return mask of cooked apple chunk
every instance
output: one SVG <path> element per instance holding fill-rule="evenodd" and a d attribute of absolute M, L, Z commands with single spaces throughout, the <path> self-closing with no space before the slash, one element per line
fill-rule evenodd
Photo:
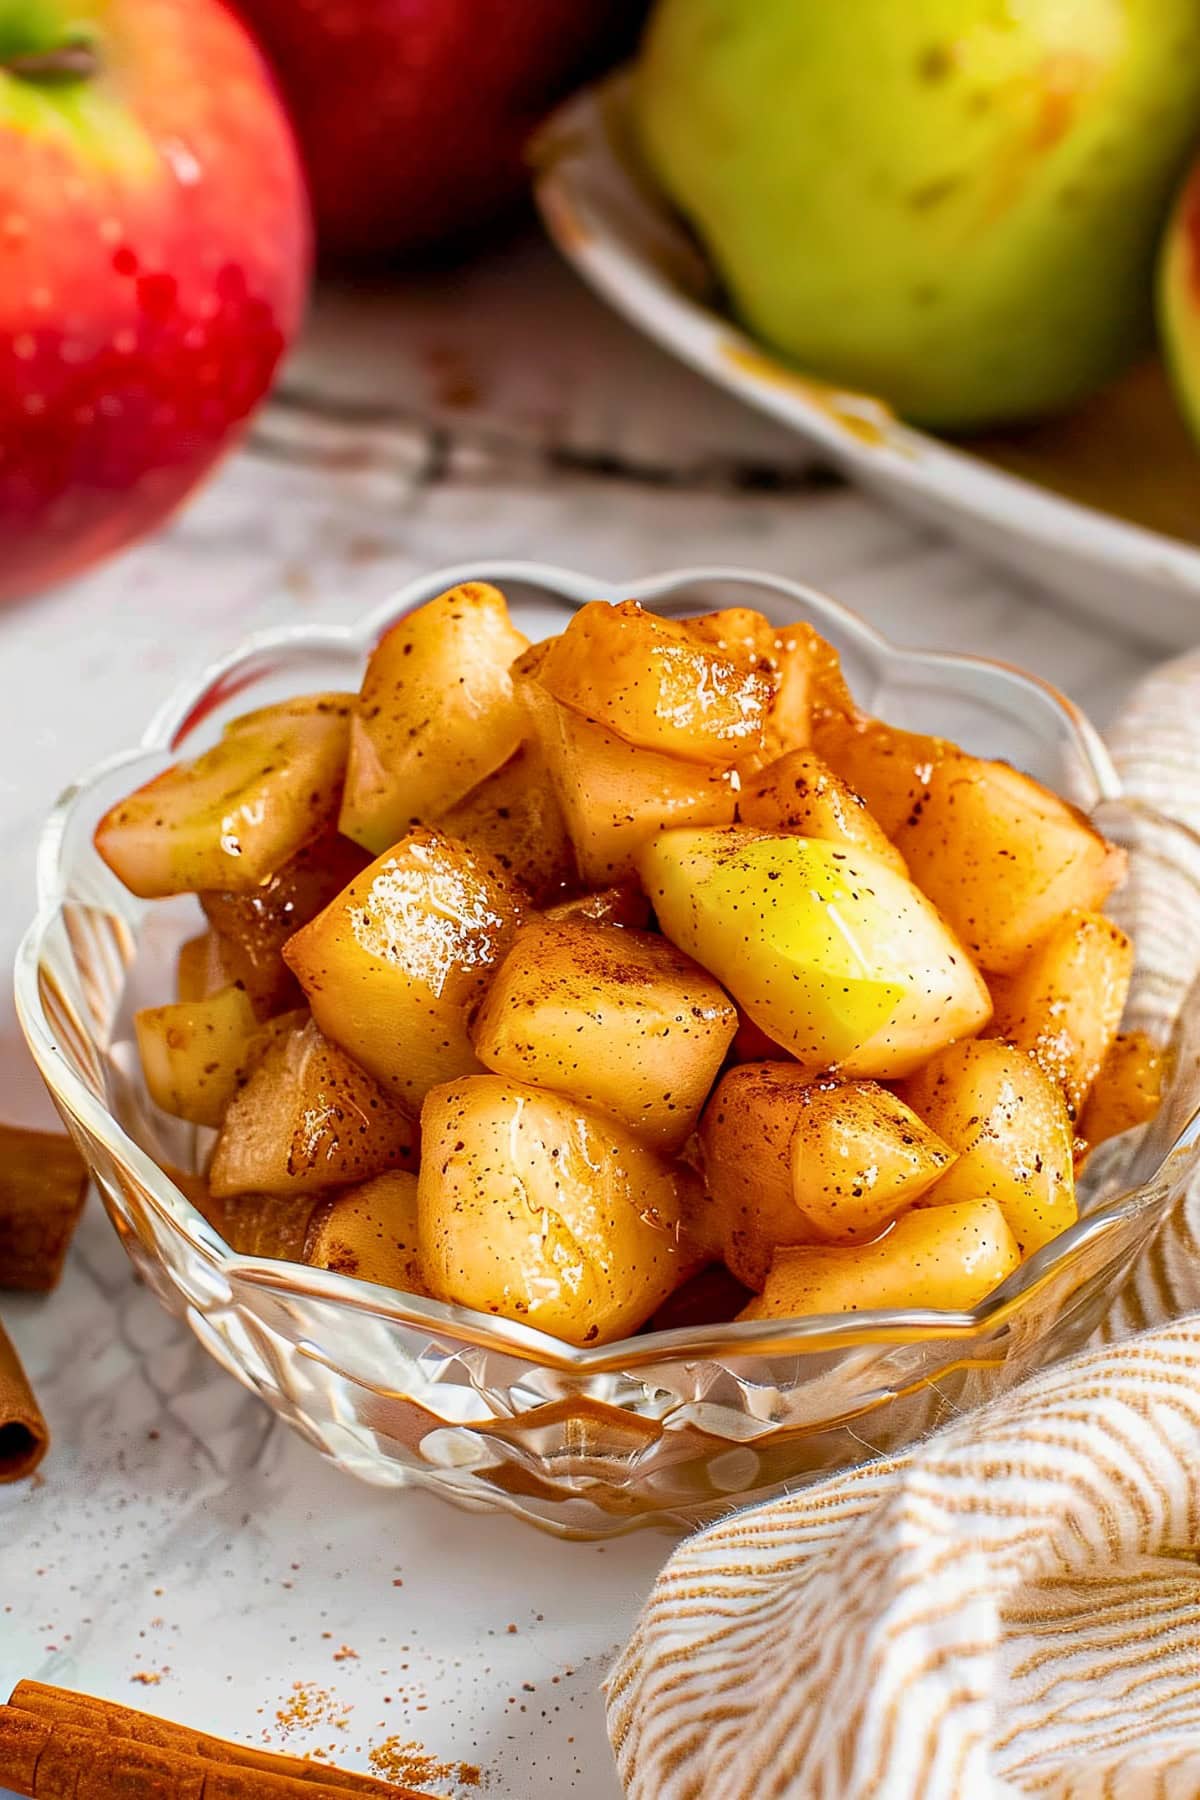
<path fill-rule="evenodd" d="M 317 1203 L 310 1220 L 302 1253 L 304 1263 L 412 1294 L 428 1294 L 421 1272 L 417 1238 L 417 1176 L 405 1170 L 393 1170 Z"/>
<path fill-rule="evenodd" d="M 244 1080 L 260 1026 L 246 992 L 237 986 L 226 986 L 205 998 L 139 1010 L 134 1019 L 138 1050 L 150 1099 L 167 1112 L 201 1126 L 219 1126 L 233 1097 Z"/>
<path fill-rule="evenodd" d="M 1079 1136 L 1091 1147 L 1151 1120 L 1159 1109 L 1169 1064 L 1168 1055 L 1141 1030 L 1117 1036 L 1107 1052 L 1077 1125 Z"/>
<path fill-rule="evenodd" d="M 736 1009 L 710 975 L 659 935 L 587 922 L 537 920 L 519 931 L 495 975 L 471 1033 L 476 1053 L 487 1069 L 564 1095 L 622 1121 L 643 1140 L 665 1150 L 678 1150 L 690 1135 L 736 1028 Z"/>
<path fill-rule="evenodd" d="M 534 739 L 522 745 L 507 762 L 484 780 L 437 821 L 438 828 L 490 858 L 525 886 L 535 904 L 542 905 L 557 898 L 574 884 L 576 872 L 574 855 L 565 821 L 548 776 L 540 744 Z"/>
<path fill-rule="evenodd" d="M 244 986 L 259 1016 L 265 1018 L 300 1003 L 300 990 L 281 956 L 286 940 L 324 908 L 370 860 L 364 851 L 330 827 L 249 892 L 202 892 L 199 900 L 216 937 L 208 955 L 230 980 Z"/>
<path fill-rule="evenodd" d="M 416 821 L 437 819 L 513 755 L 526 732 L 524 713 L 514 695 L 510 666 L 529 641 L 512 626 L 503 594 L 489 583 L 471 582 L 456 587 L 399 620 L 383 637 L 368 663 L 353 720 L 340 830 L 376 854 L 386 849 Z"/>
<path fill-rule="evenodd" d="M 744 782 L 738 801 L 738 818 L 741 823 L 773 832 L 783 832 L 867 850 L 894 868 L 902 876 L 907 874 L 904 861 L 868 811 L 864 802 L 813 752 L 799 748 L 778 759 Z"/>
<path fill-rule="evenodd" d="M 798 1096 L 800 1103 L 790 1148 L 793 1197 L 821 1238 L 853 1242 L 874 1239 L 884 1227 L 934 1186 L 955 1159 L 955 1152 L 897 1096 L 874 1082 L 815 1082 Z"/>
<path fill-rule="evenodd" d="M 981 1029 L 990 1015 L 990 997 L 968 955 L 917 888 L 872 854 L 819 841 L 739 827 L 728 830 L 670 830 L 656 837 L 639 853 L 639 871 L 663 932 L 716 977 L 756 1024 L 812 1073 L 836 1067 L 843 1075 L 889 1078 L 909 1073 L 940 1047 Z"/>
<path fill-rule="evenodd" d="M 792 1164 L 792 1140 L 810 1078 L 796 1064 L 761 1062 L 743 1064 L 726 1072 L 716 1086 L 701 1119 L 699 1139 L 704 1176 L 717 1222 L 716 1228 L 723 1260 L 740 1282 L 752 1289 L 761 1289 L 775 1249 L 780 1245 L 815 1241 L 821 1235 L 796 1204 Z"/>
<path fill-rule="evenodd" d="M 618 1124 L 560 1097 L 496 1075 L 481 1075 L 447 1084 L 430 1093 L 422 1113 L 423 1156 L 417 1191 L 421 1265 L 432 1294 L 447 1301 L 521 1321 L 579 1346 L 605 1343 L 635 1331 L 699 1264 L 682 1234 L 678 1176 L 673 1165 Z"/>
<path fill-rule="evenodd" d="M 772 682 L 742 656 L 728 655 L 693 631 L 688 623 L 661 618 L 632 601 L 613 606 L 599 601 L 582 607 L 550 645 L 537 670 L 537 680 L 559 703 L 637 747 L 704 764 L 727 766 L 747 751 L 761 747 L 766 716 L 772 699 Z"/>
<path fill-rule="evenodd" d="M 958 1156 L 924 1197 L 922 1204 L 943 1205 L 988 1196 L 1000 1204 L 1023 1254 L 1029 1254 L 1074 1222 L 1077 1215 L 1074 1195 L 1073 1136 L 1062 1091 L 1026 1052 L 994 1039 L 961 1043 L 936 1055 L 898 1089 L 904 1101 Z"/>
<path fill-rule="evenodd" d="M 838 652 L 805 621 L 776 628 L 761 614 L 748 608 L 733 608 L 688 619 L 687 629 L 736 659 L 744 659 L 771 681 L 772 695 L 765 720 L 761 753 L 767 762 L 811 744 L 814 722 L 832 712 L 854 715 L 856 711 L 843 677 Z"/>
<path fill-rule="evenodd" d="M 1128 936 L 1100 913 L 1072 911 L 1060 921 L 1012 976 L 995 978 L 991 985 L 995 1006 L 994 1033 L 1032 1054 L 1044 1071 L 1063 1088 L 1071 1121 L 1076 1120 L 1117 1033 L 1132 975 L 1134 948 Z"/>
<path fill-rule="evenodd" d="M 482 994 L 521 917 L 524 899 L 510 876 L 495 863 L 441 832 L 417 827 L 355 878 L 336 899 L 286 944 L 284 958 L 301 984 L 319 1028 L 375 1077 L 415 1117 L 429 1088 L 480 1067 L 470 1043 L 467 1014 Z"/>
<path fill-rule="evenodd" d="M 930 769 L 923 793 L 907 819 L 892 834 L 914 880 L 931 899 L 988 974 L 1012 974 L 1069 911 L 1098 909 L 1124 872 L 1125 852 L 1104 839 L 1077 809 L 1010 765 L 960 755 L 940 762 Z"/>
<path fill-rule="evenodd" d="M 226 1112 L 209 1171 L 210 1190 L 217 1198 L 250 1192 L 302 1196 L 327 1188 L 362 1182 L 387 1170 L 416 1165 L 416 1133 L 408 1116 L 384 1094 L 374 1080 L 309 1020 L 278 1033 Z"/>
<path fill-rule="evenodd" d="M 623 882 L 635 874 L 637 854 L 645 843 L 667 827 L 681 825 L 715 825 L 732 823 L 736 802 L 736 780 L 730 773 L 651 751 L 634 751 L 620 736 L 559 704 L 537 682 L 529 681 L 522 686 L 555 791 L 565 817 L 582 879 L 599 887 Z"/>
<path fill-rule="evenodd" d="M 745 1320 L 847 1313 L 901 1307 L 968 1311 L 995 1289 L 1019 1264 L 1021 1254 L 1001 1208 L 991 1199 L 982 1199 L 912 1211 L 872 1243 L 856 1246 L 793 1247 L 781 1249 L 774 1260 L 763 1291 L 738 1315 Z"/>
<path fill-rule="evenodd" d="M 935 767 L 962 754 L 946 739 L 896 728 L 876 719 L 832 707 L 814 723 L 813 747 L 853 792 L 861 796 L 871 816 L 889 838 L 893 838 L 918 806 L 926 792 Z"/>
<path fill-rule="evenodd" d="M 108 811 L 96 828 L 94 842 L 100 856 L 132 892 L 145 899 L 207 889 L 251 891 L 327 827 L 336 811 L 346 762 L 352 696 L 333 693 L 305 697 L 256 711 L 230 724 L 216 745 L 192 760 L 174 765 Z"/>

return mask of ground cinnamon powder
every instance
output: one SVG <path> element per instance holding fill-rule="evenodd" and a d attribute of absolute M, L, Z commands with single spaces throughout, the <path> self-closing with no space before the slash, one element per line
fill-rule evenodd
<path fill-rule="evenodd" d="M 369 1756 L 370 1771 L 379 1778 L 413 1786 L 428 1786 L 436 1782 L 456 1781 L 461 1787 L 476 1788 L 482 1785 L 482 1772 L 478 1766 L 462 1762 L 443 1762 L 426 1752 L 417 1740 L 404 1741 L 395 1735 L 370 1749 Z"/>

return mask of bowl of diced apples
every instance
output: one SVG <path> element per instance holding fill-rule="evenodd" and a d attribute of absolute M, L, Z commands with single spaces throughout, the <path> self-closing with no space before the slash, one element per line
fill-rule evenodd
<path fill-rule="evenodd" d="M 160 713 L 139 745 L 64 795 L 41 847 L 41 910 L 18 959 L 18 1006 L 30 1045 L 136 1267 L 222 1363 L 344 1468 L 380 1484 L 425 1484 L 468 1506 L 505 1509 L 569 1536 L 689 1522 L 912 1439 L 1081 1342 L 1196 1166 L 1197 1060 L 1122 1025 L 1143 973 L 1119 906 L 1131 821 L 1102 742 L 1068 701 L 1037 678 L 977 659 L 897 649 L 836 603 L 786 579 L 708 568 L 617 586 L 535 564 L 443 570 L 412 585 L 356 630 L 291 629 L 253 639 Z"/>

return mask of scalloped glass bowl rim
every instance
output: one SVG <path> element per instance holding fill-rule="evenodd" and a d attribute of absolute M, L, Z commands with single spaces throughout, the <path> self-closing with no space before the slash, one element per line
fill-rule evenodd
<path fill-rule="evenodd" d="M 1165 1199 L 1178 1141 L 1150 1180 L 1109 1200 L 1034 1254 L 974 1310 L 905 1309 L 683 1327 L 585 1349 L 571 1346 L 533 1327 L 430 1299 L 404 1295 L 350 1277 L 278 1260 L 237 1256 L 81 1079 L 59 1051 L 42 1006 L 39 981 L 44 941 L 63 910 L 69 877 L 61 859 L 66 826 L 73 809 L 97 782 L 149 752 L 171 750 L 207 695 L 220 691 L 234 673 L 262 656 L 301 649 L 367 655 L 386 626 L 460 580 L 517 581 L 545 589 L 549 599 L 573 606 L 598 598 L 662 603 L 674 589 L 723 580 L 758 587 L 832 622 L 869 655 L 898 666 L 991 669 L 1052 705 L 1064 719 L 1101 800 L 1121 801 L 1121 783 L 1096 730 L 1076 706 L 1042 678 L 994 659 L 899 647 L 849 609 L 803 583 L 731 565 L 692 566 L 633 581 L 607 581 L 548 564 L 503 558 L 452 564 L 410 581 L 351 626 L 287 626 L 254 634 L 172 695 L 153 717 L 137 745 L 108 759 L 63 792 L 46 822 L 37 852 L 38 912 L 18 950 L 15 971 L 17 1017 L 55 1100 L 102 1143 L 117 1164 L 132 1167 L 155 1205 L 226 1280 L 330 1302 L 579 1375 L 641 1369 L 663 1362 L 736 1353 L 766 1355 L 826 1351 L 870 1343 L 972 1338 L 999 1324 L 1096 1235 Z"/>

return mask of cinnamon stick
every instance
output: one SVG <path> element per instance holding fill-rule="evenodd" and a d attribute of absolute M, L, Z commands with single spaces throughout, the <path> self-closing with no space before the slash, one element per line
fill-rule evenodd
<path fill-rule="evenodd" d="M 37 1403 L 16 1352 L 0 1325 L 0 1483 L 12 1482 L 30 1475 L 45 1455 L 49 1442 L 49 1435 L 45 1419 Z"/>
<path fill-rule="evenodd" d="M 395 1800 L 406 1791 L 371 1777 L 223 1740 L 162 1718 L 95 1697 L 24 1679 L 13 1690 L 8 1707 L 44 1722 L 114 1740 L 124 1740 L 147 1747 L 253 1771 L 263 1770 L 310 1784 L 319 1784 L 372 1800 Z"/>
<path fill-rule="evenodd" d="M 0 1124 L 0 1287 L 46 1292 L 56 1285 L 86 1197 L 88 1178 L 86 1166 L 70 1139 L 63 1135 L 32 1131 Z"/>
<path fill-rule="evenodd" d="M 144 1745 L 135 1740 L 72 1727 L 10 1706 L 0 1707 L 0 1771 L 6 1783 L 31 1800 L 346 1800 L 346 1789 L 328 1779 L 333 1772 L 310 1764 L 312 1775 L 300 1779 L 267 1766 L 250 1766 Z M 411 1790 L 374 1784 L 390 1800 L 422 1800 Z M 296 1759 L 280 1759 L 294 1765 Z"/>

